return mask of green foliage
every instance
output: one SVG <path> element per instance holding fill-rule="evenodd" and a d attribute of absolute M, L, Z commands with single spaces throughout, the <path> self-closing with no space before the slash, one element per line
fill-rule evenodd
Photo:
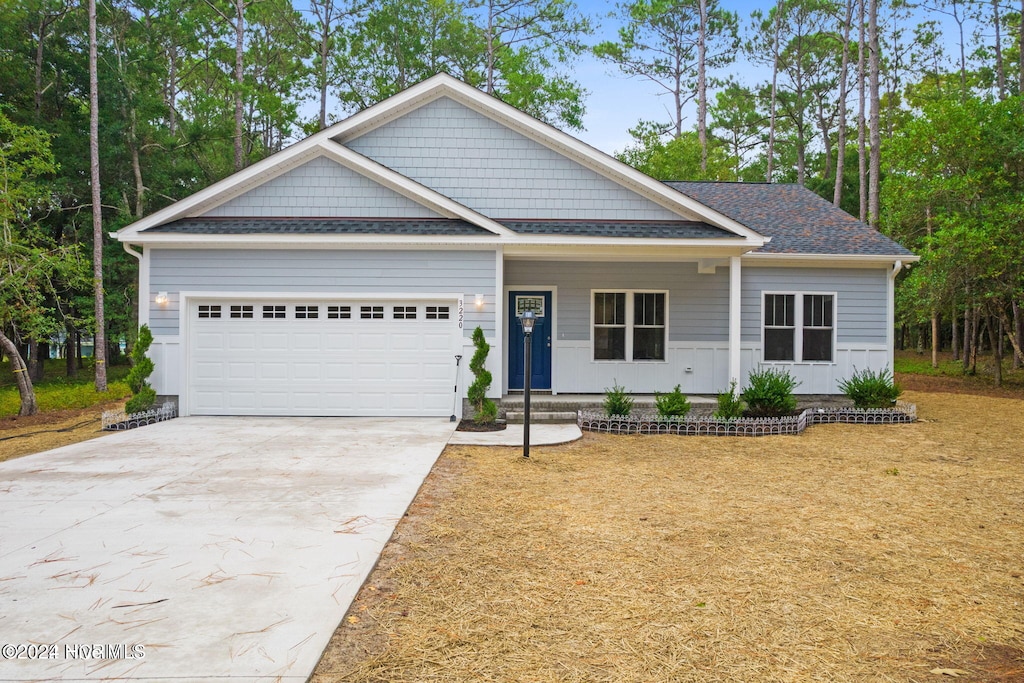
<path fill-rule="evenodd" d="M 663 417 L 685 417 L 691 409 L 688 399 L 681 391 L 681 387 L 677 384 L 671 393 L 663 394 L 655 394 L 655 404 L 658 414 Z"/>
<path fill-rule="evenodd" d="M 689 131 L 676 138 L 666 139 L 657 126 L 650 122 L 642 122 L 629 131 L 636 142 L 617 155 L 618 159 L 655 178 L 663 180 L 734 180 L 737 160 L 730 156 L 724 144 L 714 139 L 709 140 L 707 171 L 700 171 L 701 151 L 697 133 Z"/>
<path fill-rule="evenodd" d="M 728 390 L 717 394 L 717 408 L 713 414 L 714 417 L 725 420 L 734 420 L 742 417 L 745 409 L 744 401 L 737 394 L 737 389 L 736 382 L 732 381 Z"/>
<path fill-rule="evenodd" d="M 610 417 L 619 416 L 627 416 L 631 414 L 634 401 L 626 392 L 625 387 L 618 385 L 616 381 L 611 389 L 606 388 L 603 405 L 606 416 Z"/>
<path fill-rule="evenodd" d="M 741 397 L 747 405 L 746 414 L 752 417 L 779 417 L 791 414 L 796 408 L 796 401 L 793 391 L 799 383 L 791 375 L 788 370 L 771 367 L 751 372 L 748 378 L 748 386 L 741 392 Z"/>
<path fill-rule="evenodd" d="M 81 409 L 127 397 L 132 393 L 124 380 L 127 368 L 108 368 L 108 391 L 104 393 L 96 392 L 92 372 L 82 372 L 79 378 L 71 379 L 64 377 L 64 361 L 54 360 L 46 364 L 46 378 L 34 386 L 40 412 Z M 19 393 L 11 376 L 9 359 L 5 359 L 0 365 L 0 417 L 18 414 L 20 407 Z M 86 364 L 91 361 L 87 357 Z"/>
<path fill-rule="evenodd" d="M 842 392 L 854 402 L 855 407 L 863 409 L 892 407 L 895 402 L 902 392 L 901 388 L 894 382 L 893 375 L 887 368 L 876 372 L 866 369 L 858 372 L 855 367 L 853 375 L 849 378 L 841 381 L 838 385 Z"/>
<path fill-rule="evenodd" d="M 146 380 L 154 370 L 154 363 L 146 354 L 153 340 L 153 336 L 147 325 L 142 325 L 131 353 L 132 367 L 127 376 L 127 384 L 134 395 L 126 404 L 125 409 L 128 414 L 143 412 L 152 408 L 156 400 L 156 393 Z"/>
<path fill-rule="evenodd" d="M 475 377 L 474 382 L 467 388 L 467 397 L 474 411 L 474 420 L 479 423 L 492 423 L 497 416 L 497 408 L 494 402 L 487 397 L 486 393 L 492 382 L 492 375 L 485 367 L 490 345 L 486 342 L 482 328 L 478 326 L 473 332 L 472 340 L 476 349 L 469 366 Z"/>

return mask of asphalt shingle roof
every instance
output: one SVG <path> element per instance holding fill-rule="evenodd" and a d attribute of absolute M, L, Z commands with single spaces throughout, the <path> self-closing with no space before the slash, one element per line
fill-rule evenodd
<path fill-rule="evenodd" d="M 559 235 L 572 236 L 681 239 L 736 238 L 735 234 L 703 222 L 682 220 L 676 221 L 616 221 L 570 220 L 512 220 L 502 219 L 501 223 L 516 233 L 534 235 Z"/>
<path fill-rule="evenodd" d="M 913 254 L 894 241 L 840 209 L 805 187 L 795 184 L 673 181 L 666 184 L 772 240 L 756 253 L 908 256 Z"/>
<path fill-rule="evenodd" d="M 331 218 L 189 218 L 151 228 L 147 232 L 218 235 L 237 234 L 367 234 L 451 236 L 481 236 L 494 235 L 489 231 L 459 219 L 391 219 Z"/>

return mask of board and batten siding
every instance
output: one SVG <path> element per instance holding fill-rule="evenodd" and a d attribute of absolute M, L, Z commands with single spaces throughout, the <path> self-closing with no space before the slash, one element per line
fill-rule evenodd
<path fill-rule="evenodd" d="M 637 194 L 535 141 L 447 97 L 442 97 L 346 143 L 348 147 L 469 207 L 493 218 L 660 220 L 678 220 L 679 215 Z"/>
<path fill-rule="evenodd" d="M 307 217 L 386 218 L 439 218 L 438 214 L 406 197 L 329 159 L 320 157 L 295 168 L 207 212 L 206 217 Z"/>
<path fill-rule="evenodd" d="M 466 301 L 464 333 L 467 338 L 479 324 L 488 336 L 494 335 L 495 285 L 495 255 L 493 251 L 433 250 L 414 251 L 364 250 L 212 250 L 152 249 L 150 268 L 150 297 L 161 291 L 168 293 L 167 305 L 151 307 L 149 324 L 154 335 L 170 336 L 179 334 L 180 292 L 283 293 L 372 294 L 462 293 Z M 470 304 L 478 293 L 485 296 L 483 311 Z"/>

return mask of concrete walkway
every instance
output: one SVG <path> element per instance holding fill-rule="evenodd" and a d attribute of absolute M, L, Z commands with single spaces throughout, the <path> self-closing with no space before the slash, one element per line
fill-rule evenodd
<path fill-rule="evenodd" d="M 306 681 L 364 579 L 449 438 L 454 426 L 446 420 L 310 418 L 181 418 L 0 464 L 0 643 L 27 646 L 0 651 L 0 680 L 113 679 L 204 681 Z"/>
<path fill-rule="evenodd" d="M 505 430 L 490 432 L 454 432 L 448 443 L 454 445 L 511 446 L 522 446 L 524 442 L 524 432 L 522 424 L 509 424 Z M 576 424 L 531 424 L 530 435 L 530 447 L 537 446 L 563 444 L 582 438 L 582 432 Z"/>

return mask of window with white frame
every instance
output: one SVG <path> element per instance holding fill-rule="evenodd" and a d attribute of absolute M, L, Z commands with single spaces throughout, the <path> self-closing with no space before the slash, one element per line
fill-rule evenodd
<path fill-rule="evenodd" d="M 595 360 L 630 360 L 634 361 L 665 360 L 666 336 L 666 310 L 667 292 L 626 292 L 595 292 L 593 296 L 593 339 Z"/>
<path fill-rule="evenodd" d="M 833 294 L 791 293 L 765 293 L 763 311 L 763 357 L 765 361 L 833 362 L 834 357 L 834 320 L 835 298 Z"/>

